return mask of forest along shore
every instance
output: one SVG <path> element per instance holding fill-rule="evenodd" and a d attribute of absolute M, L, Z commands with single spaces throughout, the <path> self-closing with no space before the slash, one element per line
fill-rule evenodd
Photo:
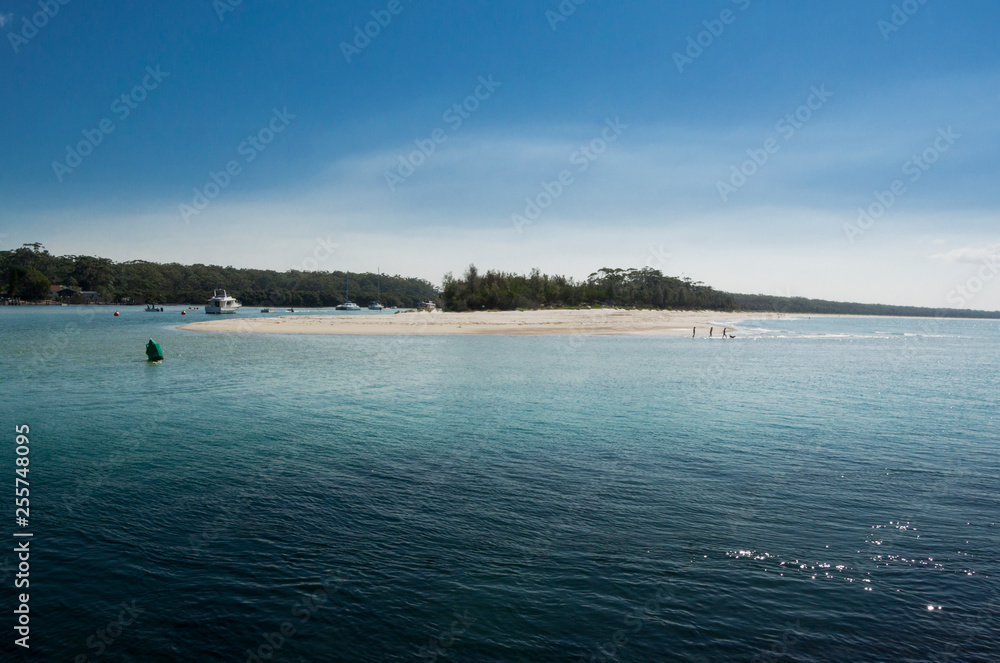
<path fill-rule="evenodd" d="M 520 335 L 571 334 L 624 334 L 709 336 L 710 328 L 715 327 L 714 336 L 720 338 L 725 324 L 719 322 L 733 319 L 733 312 L 705 312 L 603 309 L 585 310 L 511 311 L 477 312 L 416 312 L 376 315 L 359 315 L 283 316 L 267 318 L 233 318 L 209 320 L 180 326 L 183 330 L 218 332 L 293 334 L 398 335 L 448 335 L 453 334 Z M 756 319 L 778 317 L 782 314 L 761 313 L 751 316 Z M 735 332 L 736 328 L 729 324 L 729 332 Z"/>

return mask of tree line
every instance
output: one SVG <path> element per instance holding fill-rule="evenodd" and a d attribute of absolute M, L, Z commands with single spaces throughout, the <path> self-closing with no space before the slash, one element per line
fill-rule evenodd
<path fill-rule="evenodd" d="M 1000 318 L 1000 312 L 841 302 L 793 297 L 728 293 L 690 279 L 668 276 L 653 268 L 631 269 L 603 268 L 580 281 L 563 276 L 551 276 L 534 269 L 527 275 L 490 270 L 482 274 L 473 264 L 460 278 L 449 273 L 444 276 L 442 299 L 445 309 L 455 311 L 528 309 L 590 306 L 685 310 L 714 310 L 738 312 L 777 312 L 811 314 L 852 314 L 856 315 Z"/>
<path fill-rule="evenodd" d="M 413 307 L 431 299 L 450 311 L 503 310 L 595 306 L 676 310 L 711 310 L 746 312 L 824 313 L 893 316 L 1000 318 L 1000 312 L 840 302 L 793 297 L 728 293 L 688 278 L 668 276 L 653 268 L 631 269 L 603 268 L 583 279 L 543 274 L 536 268 L 526 275 L 492 270 L 482 273 L 472 264 L 460 278 L 445 273 L 442 293 L 424 279 L 382 275 L 380 297 L 377 274 L 294 270 L 283 272 L 204 265 L 163 264 L 138 260 L 121 262 L 99 257 L 78 255 L 53 256 L 38 242 L 14 250 L 0 251 L 0 294 L 7 298 L 35 301 L 49 298 L 51 284 L 98 293 L 98 300 L 110 303 L 168 303 L 202 305 L 216 288 L 222 288 L 248 306 L 329 307 L 344 302 L 344 285 L 349 280 L 349 297 L 363 306 L 378 298 L 384 306 Z"/>
<path fill-rule="evenodd" d="M 551 276 L 534 269 L 527 275 L 491 270 L 481 274 L 473 264 L 460 279 L 449 273 L 444 276 L 442 301 L 447 310 L 461 311 L 489 309 L 508 310 L 521 308 L 599 306 L 632 307 L 667 309 L 707 309 L 728 310 L 733 308 L 732 294 L 717 291 L 703 283 L 665 275 L 654 269 L 620 269 L 602 268 L 581 282 L 565 276 Z"/>
<path fill-rule="evenodd" d="M 167 303 L 203 305 L 215 288 L 223 288 L 245 305 L 311 307 L 334 306 L 344 301 L 345 284 L 349 284 L 349 298 L 363 306 L 378 298 L 384 306 L 413 307 L 424 301 L 436 299 L 437 292 L 430 282 L 422 279 L 362 273 L 293 270 L 285 272 L 204 265 L 163 264 L 138 260 L 121 262 L 99 257 L 78 255 L 53 256 L 41 244 L 25 244 L 19 249 L 0 251 L 0 289 L 5 297 L 31 301 L 49 298 L 51 284 L 62 285 L 75 290 L 96 292 L 100 301 L 111 303 Z"/>

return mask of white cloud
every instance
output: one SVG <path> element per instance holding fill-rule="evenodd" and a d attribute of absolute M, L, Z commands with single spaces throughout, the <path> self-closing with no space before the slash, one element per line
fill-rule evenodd
<path fill-rule="evenodd" d="M 959 263 L 969 263 L 978 264 L 983 262 L 994 261 L 1000 258 L 1000 243 L 990 244 L 957 248 L 942 254 L 937 254 L 930 256 L 933 259 Z"/>
<path fill-rule="evenodd" d="M 461 273 L 471 262 L 484 269 L 526 272 L 535 266 L 547 273 L 583 278 L 601 266 L 639 267 L 650 264 L 670 275 L 688 276 L 728 291 L 802 296 L 841 300 L 945 307 L 948 290 L 968 277 L 968 265 L 938 261 L 928 264 L 928 244 L 911 238 L 912 225 L 943 225 L 941 219 L 905 215 L 896 223 L 880 225 L 854 246 L 843 239 L 841 215 L 827 210 L 779 207 L 740 210 L 735 224 L 730 210 L 678 211 L 673 223 L 656 224 L 646 213 L 625 210 L 610 223 L 593 224 L 593 219 L 569 213 L 550 214 L 518 235 L 507 219 L 477 218 L 466 225 L 444 215 L 436 221 L 422 211 L 375 205 L 354 209 L 349 192 L 336 190 L 328 198 L 306 193 L 277 200 L 218 200 L 187 226 L 173 205 L 123 213 L 71 210 L 53 217 L 32 219 L 33 233 L 22 240 L 42 240 L 53 254 L 96 254 L 119 260 L 144 259 L 158 262 L 207 263 L 282 270 L 302 266 L 315 254 L 324 258 L 314 267 L 322 270 L 381 271 L 425 278 L 437 284 L 445 272 Z M 1000 310 L 1000 293 L 982 292 L 975 307 Z M 949 236 L 947 246 L 972 245 L 973 237 Z M 811 235 L 800 230 L 804 220 L 828 233 Z M 317 253 L 322 241 L 340 248 Z M 134 229 L 132 235 L 119 232 L 125 226 Z M 225 241 L 226 251 L 218 251 L 218 241 Z M 135 236 L 156 238 L 137 242 Z M 950 215 L 952 224 L 962 220 Z"/>

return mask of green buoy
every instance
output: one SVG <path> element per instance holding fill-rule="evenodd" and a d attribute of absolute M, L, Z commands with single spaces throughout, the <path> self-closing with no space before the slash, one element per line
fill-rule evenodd
<path fill-rule="evenodd" d="M 164 358 L 163 352 L 159 344 L 154 341 L 150 338 L 146 348 L 146 354 L 150 361 L 162 361 Z"/>

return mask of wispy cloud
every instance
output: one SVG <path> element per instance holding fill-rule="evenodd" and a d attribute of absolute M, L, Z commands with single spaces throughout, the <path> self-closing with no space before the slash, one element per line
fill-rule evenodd
<path fill-rule="evenodd" d="M 949 262 L 978 264 L 987 261 L 992 261 L 1000 258 L 1000 243 L 995 243 L 986 245 L 970 246 L 955 249 L 942 254 L 936 254 L 931 256 L 932 259 L 941 260 Z"/>

